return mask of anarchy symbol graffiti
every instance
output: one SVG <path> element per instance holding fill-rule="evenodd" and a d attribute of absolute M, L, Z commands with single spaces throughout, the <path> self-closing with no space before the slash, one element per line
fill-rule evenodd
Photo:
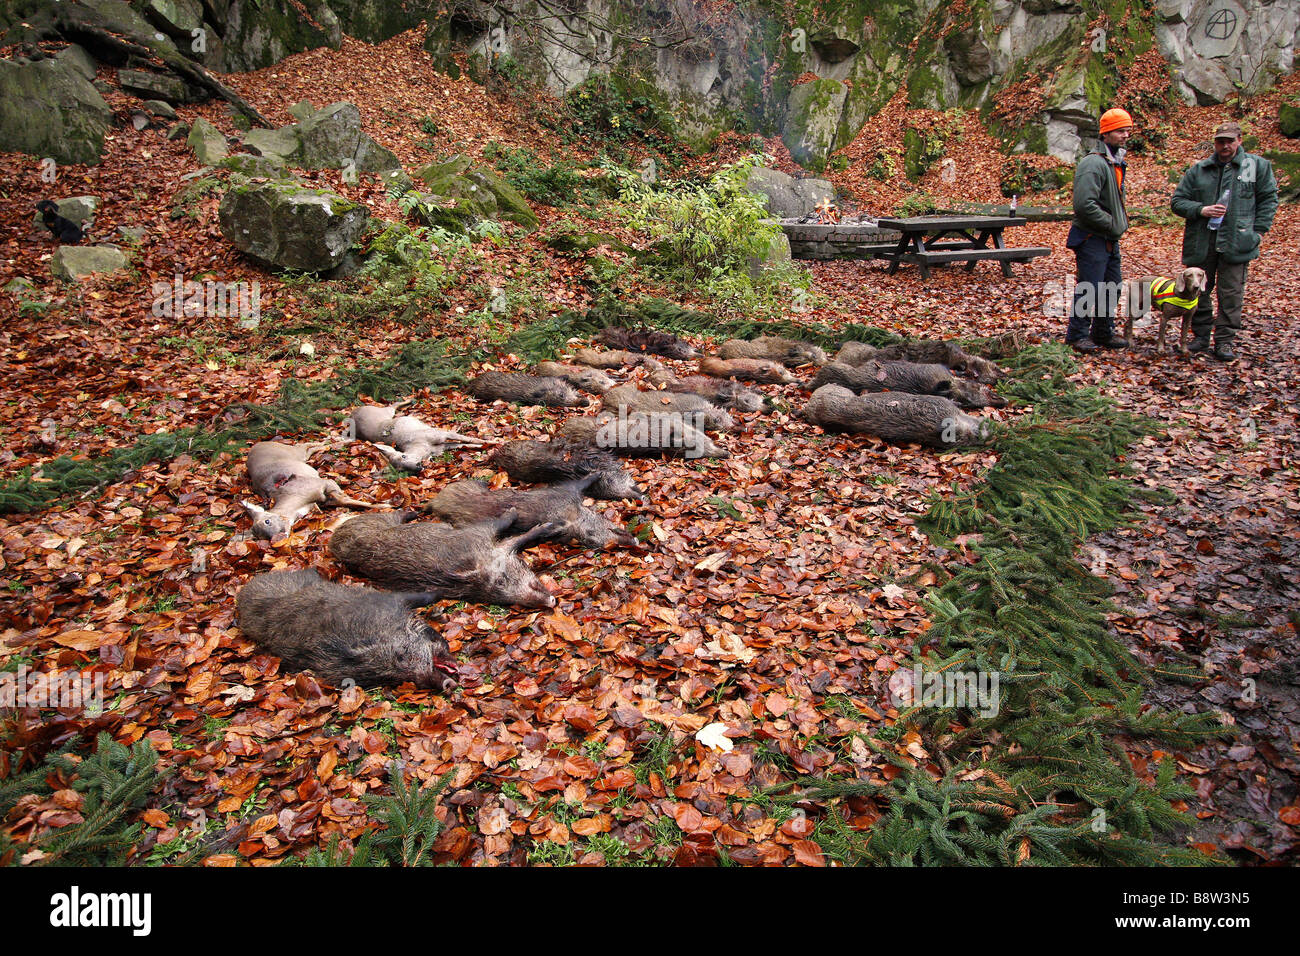
<path fill-rule="evenodd" d="M 1237 29 L 1238 18 L 1236 12 L 1227 8 L 1222 8 L 1213 13 L 1206 24 L 1205 35 L 1212 39 L 1226 39 L 1231 37 Z"/>

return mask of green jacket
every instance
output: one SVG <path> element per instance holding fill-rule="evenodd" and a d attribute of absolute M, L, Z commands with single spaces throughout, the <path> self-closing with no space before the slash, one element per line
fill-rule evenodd
<path fill-rule="evenodd" d="M 1073 188 L 1073 225 L 1086 232 L 1110 240 L 1119 240 L 1128 228 L 1123 192 L 1116 180 L 1113 165 L 1108 161 L 1105 145 L 1101 143 L 1077 163 Z M 1122 162 L 1118 165 L 1126 176 L 1126 165 Z"/>
<path fill-rule="evenodd" d="M 1232 159 L 1221 166 L 1213 156 L 1192 165 L 1184 174 L 1171 200 L 1171 210 L 1187 220 L 1183 236 L 1182 261 L 1185 266 L 1202 266 L 1208 257 L 1212 240 L 1216 253 L 1229 263 L 1247 262 L 1259 257 L 1261 236 L 1270 229 L 1278 206 L 1278 193 L 1275 176 L 1270 162 L 1239 147 Z M 1223 190 L 1231 187 L 1228 210 L 1218 231 L 1208 229 L 1208 219 L 1199 213 L 1204 206 L 1218 203 Z"/>

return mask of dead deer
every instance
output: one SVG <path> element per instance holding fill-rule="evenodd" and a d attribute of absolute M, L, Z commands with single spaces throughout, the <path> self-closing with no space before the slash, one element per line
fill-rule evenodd
<path fill-rule="evenodd" d="M 249 451 L 247 466 L 251 485 L 255 492 L 271 504 L 269 510 L 244 500 L 241 505 L 253 519 L 253 533 L 255 537 L 274 541 L 287 535 L 294 522 L 308 514 L 313 504 L 324 503 L 363 508 L 381 507 L 346 496 L 335 481 L 321 477 L 306 461 L 310 455 L 328 446 L 324 442 L 293 445 L 273 441 L 257 442 Z"/>

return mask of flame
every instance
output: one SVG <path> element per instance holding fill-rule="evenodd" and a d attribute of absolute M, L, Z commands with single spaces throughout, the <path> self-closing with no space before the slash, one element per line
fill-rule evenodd
<path fill-rule="evenodd" d="M 818 204 L 815 209 L 819 223 L 824 224 L 834 224 L 840 222 L 840 210 L 828 199 Z"/>

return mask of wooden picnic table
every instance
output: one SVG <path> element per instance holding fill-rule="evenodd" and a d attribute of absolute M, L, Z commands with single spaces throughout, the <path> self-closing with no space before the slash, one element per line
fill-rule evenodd
<path fill-rule="evenodd" d="M 880 257 L 891 260 L 887 273 L 894 274 L 902 262 L 917 263 L 923 279 L 929 279 L 931 265 L 965 261 L 968 272 L 981 260 L 992 260 L 1000 262 L 1004 276 L 1011 277 L 1011 261 L 1025 261 L 1050 254 L 1049 247 L 1008 247 L 1004 245 L 1003 232 L 1006 228 L 1025 225 L 1027 220 L 1021 217 L 999 216 L 932 215 L 906 218 L 882 218 L 877 221 L 881 229 L 898 230 L 902 235 L 892 251 L 880 253 Z"/>

